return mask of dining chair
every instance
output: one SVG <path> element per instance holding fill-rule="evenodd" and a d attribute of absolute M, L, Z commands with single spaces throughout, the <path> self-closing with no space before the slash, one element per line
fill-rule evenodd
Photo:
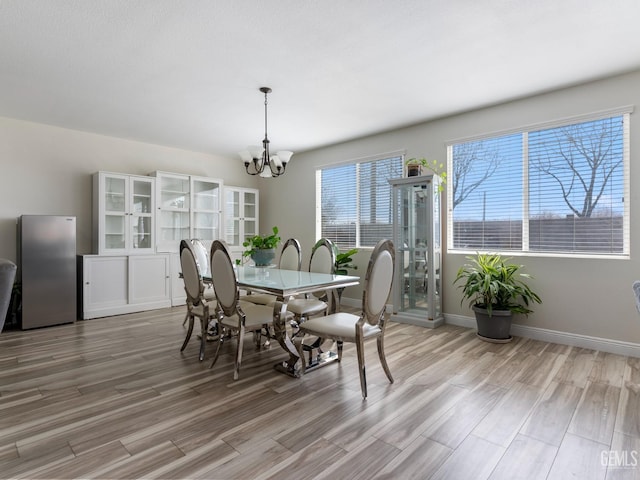
<path fill-rule="evenodd" d="M 393 379 L 385 357 L 384 348 L 384 336 L 386 325 L 385 317 L 386 303 L 390 293 L 393 280 L 395 256 L 392 240 L 383 239 L 378 242 L 371 255 L 366 272 L 362 302 L 362 312 L 358 315 L 344 312 L 340 312 L 307 320 L 299 326 L 300 332 L 321 338 L 334 340 L 337 344 L 338 361 L 342 359 L 343 342 L 355 343 L 356 347 L 361 389 L 363 398 L 367 398 L 367 391 L 364 348 L 364 340 L 376 337 L 378 354 L 382 367 L 389 381 L 393 384 Z M 301 355 L 302 373 L 304 373 L 306 363 L 303 355 Z M 300 337 L 297 341 L 297 347 L 303 346 Z"/>
<path fill-rule="evenodd" d="M 195 238 L 190 240 L 193 246 L 197 264 L 198 264 L 199 270 L 202 277 L 206 277 L 210 276 L 210 272 L 209 251 L 201 239 Z M 205 284 L 205 289 L 203 293 L 205 299 L 211 301 L 215 300 L 215 292 L 214 292 L 211 284 Z"/>
<path fill-rule="evenodd" d="M 214 310 L 211 306 L 213 302 L 207 300 L 204 296 L 204 292 L 205 288 L 198 264 L 195 250 L 191 242 L 183 239 L 180 243 L 180 261 L 186 296 L 188 328 L 186 336 L 180 351 L 184 351 L 191 337 L 194 328 L 195 316 L 200 320 L 201 328 L 201 340 L 199 356 L 200 362 L 204 359 L 208 325 L 213 318 Z"/>
<path fill-rule="evenodd" d="M 220 349 L 224 341 L 233 331 L 237 331 L 237 346 L 233 378 L 238 380 L 242 356 L 245 332 L 249 331 L 254 333 L 257 348 L 259 348 L 263 332 L 268 338 L 269 328 L 273 323 L 273 308 L 263 305 L 258 305 L 240 301 L 239 291 L 237 285 L 237 278 L 229 252 L 224 244 L 220 240 L 216 240 L 212 243 L 210 257 L 210 269 L 212 276 L 213 286 L 217 299 L 217 304 L 214 315 L 218 325 L 218 340 L 216 350 L 210 368 L 216 363 Z"/>
<path fill-rule="evenodd" d="M 329 307 L 328 291 L 322 290 L 307 295 L 306 298 L 296 298 L 289 300 L 287 307 L 287 311 L 293 314 L 294 320 L 298 325 L 310 317 L 321 313 L 326 314 Z M 309 265 L 309 272 L 334 274 L 335 268 L 336 249 L 332 241 L 326 238 L 321 238 L 314 246 L 312 250 Z"/>
<path fill-rule="evenodd" d="M 640 280 L 635 280 L 632 284 L 632 289 L 634 293 L 635 302 L 636 306 L 636 308 L 640 313 Z"/>
<path fill-rule="evenodd" d="M 289 238 L 283 245 L 278 263 L 278 269 L 295 270 L 299 271 L 301 267 L 301 247 L 299 241 L 294 238 Z M 242 300 L 261 305 L 268 305 L 273 306 L 273 304 L 277 299 L 276 295 L 266 294 L 256 294 L 251 292 L 247 295 L 242 296 Z"/>

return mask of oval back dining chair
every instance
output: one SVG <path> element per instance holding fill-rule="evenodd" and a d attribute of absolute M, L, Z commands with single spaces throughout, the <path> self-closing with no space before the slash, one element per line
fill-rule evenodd
<path fill-rule="evenodd" d="M 191 337 L 193 330 L 195 317 L 199 318 L 201 325 L 201 341 L 199 357 L 200 362 L 204 359 L 208 324 L 213 316 L 213 309 L 210 308 L 210 302 L 204 298 L 204 292 L 205 288 L 196 258 L 196 254 L 191 242 L 186 240 L 181 240 L 180 245 L 180 261 L 186 296 L 188 326 L 186 337 L 181 348 L 181 352 L 185 349 Z"/>
<path fill-rule="evenodd" d="M 342 358 L 343 342 L 356 343 L 358 365 L 360 376 L 361 389 L 363 398 L 367 398 L 367 391 L 364 349 L 364 340 L 371 338 L 377 338 L 377 348 L 380 362 L 387 377 L 392 384 L 393 379 L 384 354 L 384 336 L 386 325 L 385 319 L 386 303 L 390 293 L 393 280 L 395 257 L 393 242 L 385 239 L 378 242 L 371 255 L 366 272 L 362 302 L 362 311 L 360 315 L 340 312 L 307 320 L 299 326 L 300 332 L 326 339 L 331 339 L 337 341 L 338 361 Z M 302 355 L 302 370 L 304 373 L 305 359 Z M 301 346 L 302 340 L 298 339 L 298 345 Z"/>
<path fill-rule="evenodd" d="M 325 290 L 321 290 L 308 295 L 306 298 L 295 298 L 289 301 L 287 307 L 287 311 L 293 314 L 295 322 L 299 324 L 310 317 L 321 313 L 326 314 L 329 307 L 328 300 L 328 294 Z M 336 249 L 332 241 L 326 238 L 321 238 L 314 246 L 312 250 L 309 265 L 309 272 L 333 274 L 335 269 Z"/>
<path fill-rule="evenodd" d="M 288 270 L 295 270 L 299 271 L 301 268 L 301 262 L 302 258 L 301 251 L 301 246 L 298 240 L 294 238 L 289 238 L 284 242 L 279 260 L 278 268 Z"/>
<path fill-rule="evenodd" d="M 220 240 L 216 240 L 212 243 L 210 257 L 210 270 L 212 274 L 213 286 L 218 301 L 215 311 L 215 315 L 218 326 L 218 338 L 217 347 L 210 368 L 216 363 L 220 349 L 226 336 L 237 330 L 237 348 L 233 376 L 234 380 L 238 380 L 242 357 L 244 338 L 246 331 L 254 332 L 257 347 L 260 348 L 260 341 L 263 330 L 268 337 L 270 326 L 273 322 L 273 308 L 267 306 L 241 302 L 237 283 L 237 279 L 233 264 L 226 246 Z"/>

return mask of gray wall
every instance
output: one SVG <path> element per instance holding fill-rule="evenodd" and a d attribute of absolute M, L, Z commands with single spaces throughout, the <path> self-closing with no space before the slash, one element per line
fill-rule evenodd
<path fill-rule="evenodd" d="M 302 242 L 306 264 L 311 246 L 315 240 L 315 167 L 403 149 L 408 156 L 446 160 L 445 141 L 627 105 L 640 104 L 640 71 L 596 82 L 455 116 L 424 124 L 294 155 L 285 175 L 277 179 L 258 179 L 246 175 L 239 160 L 119 139 L 4 118 L 0 118 L 0 256 L 15 260 L 15 219 L 22 214 L 62 214 L 78 216 L 78 253 L 89 253 L 91 248 L 91 174 L 99 170 L 138 174 L 161 170 L 222 178 L 227 184 L 260 188 L 261 232 L 277 224 L 283 237 L 295 236 Z M 630 283 L 640 276 L 639 248 L 640 222 L 635 221 L 634 212 L 640 210 L 638 194 L 633 185 L 640 185 L 640 170 L 636 152 L 640 151 L 640 124 L 636 113 L 631 115 L 631 258 L 626 260 L 540 257 L 531 256 L 515 257 L 536 277 L 532 285 L 542 296 L 545 304 L 535 307 L 535 314 L 518 319 L 519 324 L 640 344 L 640 316 L 635 310 Z M 461 306 L 459 292 L 450 285 L 456 271 L 464 261 L 464 255 L 445 253 L 443 260 L 444 313 L 472 316 L 466 305 Z M 356 259 L 363 275 L 370 252 L 363 250 Z M 360 287 L 351 287 L 344 293 L 347 298 L 360 299 Z"/>
<path fill-rule="evenodd" d="M 261 182 L 261 221 L 263 226 L 277 224 L 285 236 L 296 236 L 301 240 L 306 258 L 315 239 L 315 177 L 310 173 L 320 166 L 403 149 L 408 157 L 423 157 L 446 161 L 446 141 L 629 105 L 640 105 L 640 72 L 632 73 L 450 117 L 431 122 L 294 155 L 286 175 L 274 181 Z M 543 298 L 544 304 L 536 307 L 533 315 L 516 319 L 518 324 L 589 336 L 640 343 L 640 315 L 636 312 L 631 289 L 632 280 L 640 277 L 640 262 L 637 254 L 640 247 L 640 224 L 634 215 L 640 208 L 636 185 L 640 185 L 640 168 L 636 168 L 640 146 L 640 123 L 637 110 L 631 116 L 631 259 L 615 259 L 557 258 L 529 256 L 513 256 L 515 261 L 526 265 L 528 272 L 534 275 L 533 287 Z M 473 316 L 466 304 L 460 306 L 460 293 L 451 284 L 457 270 L 465 260 L 463 255 L 445 253 L 443 259 L 443 284 L 444 312 L 448 314 Z M 357 258 L 362 274 L 366 267 L 369 251 L 361 251 Z M 344 294 L 354 299 L 360 297 L 360 288 L 352 287 Z M 443 214 L 446 210 L 446 198 L 443 204 Z"/>
<path fill-rule="evenodd" d="M 79 254 L 91 253 L 91 174 L 100 170 L 132 174 L 146 175 L 156 170 L 222 178 L 226 184 L 256 188 L 256 179 L 247 175 L 239 159 L 231 159 L 65 129 L 0 117 L 0 258 L 16 259 L 16 218 L 23 214 L 48 214 L 73 215 L 77 217 L 77 250 Z"/>

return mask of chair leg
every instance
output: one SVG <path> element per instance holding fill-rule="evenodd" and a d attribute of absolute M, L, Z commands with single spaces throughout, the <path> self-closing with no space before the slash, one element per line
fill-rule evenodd
<path fill-rule="evenodd" d="M 356 342 L 358 365 L 360 377 L 361 389 L 363 398 L 367 398 L 367 394 L 366 375 L 365 368 L 364 345 L 363 341 L 360 337 Z"/>
<path fill-rule="evenodd" d="M 215 351 L 214 356 L 210 365 L 209 368 L 212 368 L 216 362 L 218 358 L 220 349 L 224 341 L 224 338 L 226 334 L 225 329 L 226 328 L 222 327 L 219 323 L 218 330 L 218 337 L 217 346 Z"/>
<path fill-rule="evenodd" d="M 189 322 L 187 333 L 185 339 L 181 348 L 180 351 L 184 351 L 191 337 L 193 331 L 194 323 L 194 317 L 188 313 L 185 322 L 188 318 Z"/>
<path fill-rule="evenodd" d="M 202 361 L 204 360 L 206 343 L 207 331 L 207 327 L 206 322 L 204 317 L 202 317 L 201 319 L 200 317 L 201 327 L 201 343 L 200 347 L 199 360 Z"/>
<path fill-rule="evenodd" d="M 236 359 L 235 362 L 233 379 L 236 380 L 239 378 L 239 372 L 241 363 L 243 348 L 244 339 L 245 331 L 244 325 L 241 325 L 238 332 Z"/>
<path fill-rule="evenodd" d="M 390 382 L 393 383 L 394 381 L 387 363 L 384 351 L 384 338 L 382 335 L 377 337 L 377 345 L 378 353 L 380 360 L 381 364 L 386 375 Z"/>
<path fill-rule="evenodd" d="M 337 343 L 337 356 L 338 362 L 340 362 L 342 358 L 343 348 L 343 341 L 339 341 L 339 340 L 335 343 Z"/>

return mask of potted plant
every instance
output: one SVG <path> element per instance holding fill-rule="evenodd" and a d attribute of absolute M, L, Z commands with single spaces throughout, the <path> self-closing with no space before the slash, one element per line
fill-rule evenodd
<path fill-rule="evenodd" d="M 357 247 L 341 253 L 336 249 L 335 274 L 344 275 L 348 274 L 348 269 L 357 269 L 357 265 L 353 264 L 353 257 L 358 251 Z"/>
<path fill-rule="evenodd" d="M 336 246 L 335 248 L 336 254 L 335 256 L 334 273 L 340 275 L 348 275 L 348 269 L 357 269 L 357 265 L 353 264 L 353 257 L 358 251 L 357 247 L 344 252 L 340 252 Z M 337 289 L 339 303 L 340 301 L 345 288 L 341 287 Z"/>
<path fill-rule="evenodd" d="M 466 257 L 471 262 L 464 265 L 458 270 L 454 283 L 458 283 L 463 293 L 461 303 L 465 300 L 469 300 L 469 304 L 474 311 L 477 323 L 479 337 L 488 341 L 506 342 L 511 340 L 510 331 L 513 314 L 519 313 L 527 315 L 533 311 L 528 307 L 532 303 L 542 303 L 540 297 L 526 284 L 526 280 L 532 278 L 529 274 L 521 273 L 523 266 L 511 263 L 500 255 L 489 253 L 483 254 L 477 253 L 475 257 Z"/>
<path fill-rule="evenodd" d="M 405 163 L 407 167 L 407 177 L 420 176 L 422 175 L 423 168 L 427 168 L 432 171 L 435 175 L 439 176 L 441 180 L 437 191 L 442 192 L 446 182 L 447 174 L 445 165 L 437 160 L 428 160 L 425 158 L 410 158 Z"/>
<path fill-rule="evenodd" d="M 407 167 L 407 177 L 420 176 L 422 173 L 422 167 L 426 165 L 426 159 L 411 158 L 405 162 Z"/>
<path fill-rule="evenodd" d="M 276 255 L 276 250 L 281 240 L 278 234 L 278 229 L 275 225 L 272 229 L 272 233 L 268 235 L 257 235 L 247 238 L 243 243 L 245 250 L 242 255 L 244 257 L 250 257 L 254 262 L 256 266 L 267 266 L 271 264 Z"/>

